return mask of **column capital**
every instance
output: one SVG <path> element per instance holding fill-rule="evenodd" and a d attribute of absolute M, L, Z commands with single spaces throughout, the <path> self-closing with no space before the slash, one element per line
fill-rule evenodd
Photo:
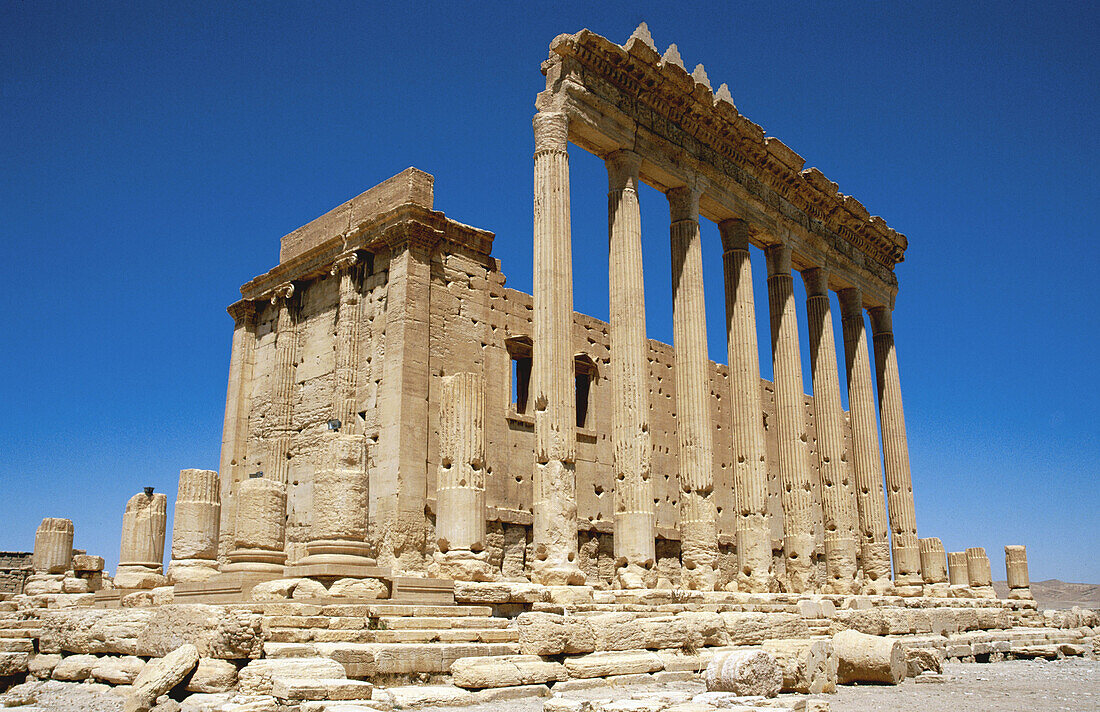
<path fill-rule="evenodd" d="M 538 112 L 533 119 L 533 127 L 535 136 L 536 154 L 545 151 L 553 151 L 566 152 L 568 140 L 568 115 L 563 112 Z"/>
<path fill-rule="evenodd" d="M 699 201 L 704 189 L 699 183 L 676 187 L 669 190 L 666 195 L 669 202 L 671 223 L 685 221 L 698 222 L 699 214 Z"/>
<path fill-rule="evenodd" d="M 359 259 L 357 251 L 353 250 L 338 255 L 334 260 L 330 272 L 334 276 L 343 271 L 349 270 L 357 264 Z"/>
<path fill-rule="evenodd" d="M 724 254 L 735 250 L 748 251 L 752 229 L 748 221 L 738 218 L 732 218 L 721 221 L 718 225 Z"/>
<path fill-rule="evenodd" d="M 871 320 L 872 331 L 874 335 L 889 334 L 893 334 L 892 321 L 892 310 L 886 307 L 878 306 L 867 309 Z"/>
<path fill-rule="evenodd" d="M 227 309 L 228 314 L 233 318 L 236 324 L 250 323 L 254 319 L 255 313 L 255 306 L 254 301 L 243 299 L 230 305 Z"/>
<path fill-rule="evenodd" d="M 790 276 L 791 270 L 792 248 L 788 245 L 782 242 L 769 245 L 765 248 L 768 278 L 785 275 Z"/>
<path fill-rule="evenodd" d="M 636 191 L 639 178 L 639 174 L 642 158 L 639 154 L 627 149 L 619 149 L 607 155 L 604 160 L 608 172 L 609 186 L 609 191 L 618 191 L 626 189 L 632 189 Z"/>
<path fill-rule="evenodd" d="M 829 273 L 827 268 L 819 267 L 812 267 L 801 272 L 808 298 L 828 296 L 828 283 Z"/>
<path fill-rule="evenodd" d="M 293 282 L 286 282 L 272 289 L 267 296 L 269 296 L 271 304 L 275 305 L 281 301 L 285 304 L 288 301 L 292 298 L 295 292 L 295 286 Z"/>
<path fill-rule="evenodd" d="M 842 317 L 857 317 L 862 318 L 863 301 L 862 290 L 857 287 L 848 287 L 837 291 L 838 297 L 841 309 Z"/>

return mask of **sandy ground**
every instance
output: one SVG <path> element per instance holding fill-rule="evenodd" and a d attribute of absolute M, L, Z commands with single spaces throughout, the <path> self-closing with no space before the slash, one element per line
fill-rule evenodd
<path fill-rule="evenodd" d="M 947 664 L 940 682 L 919 682 L 911 679 L 896 687 L 878 686 L 841 686 L 837 694 L 815 696 L 829 702 L 832 712 L 1100 712 L 1100 661 L 1071 658 L 1052 662 L 1018 661 L 981 664 Z M 114 712 L 121 709 L 121 696 L 106 685 L 50 682 L 40 686 L 26 706 L 13 708 L 22 712 L 45 710 L 60 712 Z M 705 691 L 701 683 L 674 683 L 656 686 L 605 687 L 571 693 L 566 696 L 582 699 L 639 697 L 673 691 L 696 693 Z M 446 709 L 468 712 L 542 712 L 542 699 L 526 699 Z M 781 695 L 779 700 L 792 704 L 803 696 Z M 9 705 L 17 700 L 3 699 Z"/>

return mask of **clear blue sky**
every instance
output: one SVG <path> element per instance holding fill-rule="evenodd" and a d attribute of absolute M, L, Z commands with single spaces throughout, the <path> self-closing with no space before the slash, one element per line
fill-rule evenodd
<path fill-rule="evenodd" d="M 410 164 L 436 175 L 436 206 L 455 219 L 497 232 L 495 249 L 514 288 L 531 290 L 532 100 L 544 84 L 538 68 L 554 35 L 588 28 L 622 43 L 643 19 L 661 50 L 675 41 L 689 68 L 702 61 L 713 84 L 728 83 L 738 108 L 910 238 L 895 319 L 920 534 L 941 536 L 949 550 L 984 544 L 1000 577 L 1005 543 L 1027 543 L 1033 578 L 1100 582 L 1100 466 L 1097 313 L 1100 135 L 1098 11 L 1091 3 L 803 3 L 782 8 L 740 3 L 629 3 L 452 4 L 378 3 L 62 4 L 6 1 L 0 26 L 0 274 L 4 297 L 0 318 L 0 549 L 29 549 L 42 516 L 74 518 L 77 546 L 117 562 L 121 512 L 127 497 L 149 483 L 173 497 L 180 467 L 217 468 L 232 324 L 223 308 L 239 297 L 239 285 L 276 264 L 280 236 Z M 577 309 L 606 319 L 606 175 L 599 159 L 571 149 Z M 650 188 L 642 192 L 649 336 L 671 341 L 667 202 Z M 725 361 L 718 230 L 704 225 L 710 355 Z M 755 253 L 758 301 L 766 304 L 761 254 Z M 763 372 L 770 377 L 768 338 L 761 339 Z"/>

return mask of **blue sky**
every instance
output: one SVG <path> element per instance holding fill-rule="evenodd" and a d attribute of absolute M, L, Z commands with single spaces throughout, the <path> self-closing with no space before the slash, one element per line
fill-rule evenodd
<path fill-rule="evenodd" d="M 1098 11 L 1091 3 L 796 3 L 779 7 L 733 3 L 530 3 L 68 4 L 7 1 L 0 24 L 0 276 L 5 291 L 0 324 L 0 549 L 28 550 L 42 516 L 74 518 L 77 545 L 117 563 L 121 511 L 127 498 L 148 483 L 173 496 L 179 468 L 217 468 L 232 326 L 223 308 L 239 297 L 238 286 L 276 263 L 280 236 L 410 164 L 434 174 L 437 210 L 493 232 L 510 287 L 531 290 L 531 117 L 548 45 L 555 35 L 587 28 L 622 43 L 643 19 L 661 50 L 675 41 L 689 69 L 702 61 L 714 86 L 728 82 L 738 108 L 910 238 L 894 319 L 921 536 L 940 536 L 949 550 L 983 544 L 1002 578 L 1004 543 L 1028 544 L 1032 578 L 1100 582 L 1100 464 L 1097 314 L 1100 134 Z M 571 148 L 576 308 L 607 318 L 606 177 L 601 160 Z M 667 202 L 648 187 L 641 193 L 649 336 L 671 341 Z M 720 253 L 716 226 L 703 224 L 710 356 L 725 361 Z M 764 376 L 771 372 L 765 311 L 758 310 Z M 758 304 L 766 304 L 762 254 L 755 252 Z M 804 291 L 796 279 L 806 362 Z"/>

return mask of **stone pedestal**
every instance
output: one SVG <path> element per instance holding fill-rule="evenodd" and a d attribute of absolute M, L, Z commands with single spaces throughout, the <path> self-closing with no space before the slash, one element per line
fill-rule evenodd
<path fill-rule="evenodd" d="M 541 112 L 533 120 L 536 148 L 534 159 L 534 268 L 533 272 L 534 326 L 532 392 L 535 409 L 535 458 L 533 482 L 533 541 L 532 580 L 547 585 L 584 584 L 585 576 L 578 566 L 576 487 L 576 417 L 573 333 L 573 298 L 568 154 L 568 117 L 562 112 Z"/>
<path fill-rule="evenodd" d="M 797 593 L 808 592 L 813 589 L 815 537 L 815 523 L 806 439 L 806 426 L 803 411 L 803 396 L 802 371 L 791 265 L 791 248 L 777 243 L 766 248 L 771 326 L 778 457 L 784 515 L 784 549 L 787 591 Z"/>
<path fill-rule="evenodd" d="M 365 464 L 365 441 L 361 436 L 337 432 L 328 434 L 323 466 L 315 474 L 313 488 L 313 518 L 310 528 L 310 540 L 306 545 L 307 555 L 290 568 L 289 575 L 325 579 L 368 577 L 378 575 L 376 560 L 370 556 L 367 542 L 368 480 Z"/>
<path fill-rule="evenodd" d="M 615 488 L 615 513 L 614 550 L 616 561 L 616 584 L 621 588 L 652 587 L 656 582 L 655 528 L 656 518 L 651 479 L 651 435 L 649 430 L 648 345 L 646 338 L 644 286 L 638 187 L 641 157 L 630 151 L 617 151 L 606 159 L 609 182 L 609 250 L 610 351 Z"/>
<path fill-rule="evenodd" d="M 74 526 L 71 520 L 60 518 L 44 518 L 36 531 L 32 560 L 35 573 L 48 574 L 62 574 L 71 569 L 73 554 Z"/>
<path fill-rule="evenodd" d="M 900 380 L 892 327 L 892 311 L 885 307 L 876 307 L 869 310 L 874 338 L 880 414 L 892 544 L 896 592 L 903 596 L 915 589 L 919 595 L 921 580 L 919 548 L 905 422 L 900 387 Z"/>
<path fill-rule="evenodd" d="M 698 222 L 699 190 L 693 187 L 679 187 L 668 191 L 671 218 L 670 235 L 673 296 L 673 320 L 680 497 L 681 573 L 683 588 L 697 590 L 714 590 L 718 582 L 717 558 L 718 550 L 717 516 L 713 493 L 713 431 L 711 419 L 709 363 L 707 344 L 701 241 Z"/>
<path fill-rule="evenodd" d="M 491 581 L 500 576 L 490 565 L 485 545 L 485 489 L 486 469 L 484 449 L 484 380 L 480 374 L 465 372 L 443 378 L 439 422 L 440 462 L 436 489 L 437 507 L 436 527 L 438 551 L 435 555 L 436 576 L 465 581 Z"/>
<path fill-rule="evenodd" d="M 286 484 L 262 477 L 242 480 L 237 487 L 236 500 L 237 508 L 233 550 L 228 554 L 229 563 L 222 566 L 221 570 L 225 572 L 282 575 L 287 555 L 285 551 L 286 503 Z"/>
<path fill-rule="evenodd" d="M 127 503 L 123 518 L 119 564 L 114 579 L 115 588 L 146 589 L 164 585 L 168 580 L 162 575 L 167 513 L 167 497 L 163 494 L 154 494 L 149 487 L 145 492 L 133 496 Z"/>
<path fill-rule="evenodd" d="M 873 386 L 861 291 L 853 287 L 838 291 L 844 338 L 852 449 L 851 467 L 856 488 L 860 541 L 860 567 L 863 574 L 864 593 L 887 595 L 893 592 L 890 546 L 888 536 L 887 514 Z"/>
<path fill-rule="evenodd" d="M 767 507 L 768 487 L 765 432 L 763 424 L 756 320 L 749 247 L 749 226 L 744 220 L 721 221 L 719 228 L 722 241 L 727 325 L 727 342 L 734 455 L 734 498 L 736 509 L 736 538 L 739 590 L 754 593 L 769 592 L 775 585 L 772 567 L 772 553 L 769 515 Z"/>
<path fill-rule="evenodd" d="M 922 577 L 925 585 L 925 595 L 929 596 L 944 597 L 949 595 L 950 590 L 946 554 L 942 541 L 937 537 L 919 539 Z"/>
<path fill-rule="evenodd" d="M 969 585 L 975 596 L 981 598 L 996 598 L 992 585 L 991 565 L 988 557 L 983 547 L 971 547 L 966 549 L 966 557 Z"/>
<path fill-rule="evenodd" d="M 1005 547 L 1007 582 L 1009 590 L 1008 599 L 1032 600 L 1033 596 L 1030 590 L 1030 586 L 1026 548 L 1022 545 L 1009 545 Z"/>
<path fill-rule="evenodd" d="M 806 269 L 802 274 L 806 289 L 814 405 L 816 418 L 817 454 L 824 532 L 823 536 L 826 570 L 826 593 L 847 594 L 858 592 L 856 579 L 858 551 L 856 532 L 858 525 L 856 497 L 846 451 L 844 434 L 845 424 L 839 389 L 839 378 L 828 286 L 828 273 L 823 268 Z"/>
<path fill-rule="evenodd" d="M 169 582 L 204 581 L 218 574 L 217 556 L 218 552 L 221 506 L 218 473 L 210 470 L 186 469 L 180 472 L 178 490 L 173 519 L 172 557 L 167 572 Z"/>

